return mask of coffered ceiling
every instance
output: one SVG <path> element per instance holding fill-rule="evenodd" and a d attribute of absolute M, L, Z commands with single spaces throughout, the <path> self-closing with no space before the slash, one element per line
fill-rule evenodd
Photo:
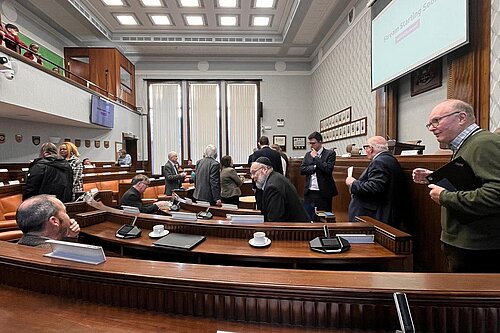
<path fill-rule="evenodd" d="M 163 58 L 245 59 L 243 58 L 295 61 L 310 61 L 322 44 L 330 37 L 339 21 L 344 19 L 357 0 L 275 0 L 271 8 L 256 8 L 256 0 L 236 0 L 236 8 L 221 8 L 219 0 L 198 0 L 200 7 L 183 7 L 180 0 L 159 0 L 160 7 L 146 7 L 141 0 L 123 0 L 124 6 L 106 6 L 103 0 L 20 0 L 15 1 L 77 46 L 97 46 L 118 47 L 126 56 L 144 61 Z M 201 15 L 203 26 L 189 26 L 186 18 L 191 15 Z M 137 21 L 136 25 L 122 25 L 117 18 L 124 15 L 130 15 Z M 170 25 L 155 25 L 152 17 L 156 15 L 164 15 L 170 20 Z M 269 17 L 270 23 L 266 26 L 256 26 L 252 24 L 254 17 Z M 224 26 L 220 24 L 222 16 L 229 16 L 236 20 L 236 26 Z"/>

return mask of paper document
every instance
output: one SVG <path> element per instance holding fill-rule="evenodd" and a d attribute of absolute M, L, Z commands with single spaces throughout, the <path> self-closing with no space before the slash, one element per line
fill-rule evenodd
<path fill-rule="evenodd" d="M 349 166 L 351 167 L 348 167 L 347 172 L 348 177 L 352 177 L 353 171 L 353 166 Z"/>

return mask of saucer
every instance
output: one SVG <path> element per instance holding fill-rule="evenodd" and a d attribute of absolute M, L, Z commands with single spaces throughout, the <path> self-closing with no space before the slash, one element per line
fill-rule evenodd
<path fill-rule="evenodd" d="M 255 238 L 253 238 L 249 240 L 249 244 L 254 247 L 265 247 L 271 244 L 271 240 L 269 238 L 265 237 L 265 243 L 263 244 L 255 244 L 254 239 Z"/>
<path fill-rule="evenodd" d="M 165 236 L 169 234 L 169 232 L 170 231 L 166 230 L 165 229 L 163 233 L 159 235 L 155 235 L 154 232 L 155 231 L 151 231 L 149 234 L 149 237 L 152 238 L 160 238 Z"/>

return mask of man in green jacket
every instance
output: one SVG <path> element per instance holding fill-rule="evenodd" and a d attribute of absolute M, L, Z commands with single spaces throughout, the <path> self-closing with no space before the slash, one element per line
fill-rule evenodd
<path fill-rule="evenodd" d="M 426 126 L 435 136 L 438 142 L 448 145 L 453 152 L 453 158 L 462 157 L 471 168 L 478 184 L 477 188 L 470 190 L 450 191 L 433 184 L 428 185 L 431 199 L 446 209 L 446 213 L 442 221 L 442 230 L 441 234 L 442 248 L 446 256 L 451 272 L 500 272 L 500 204 L 500 136 L 480 128 L 475 122 L 475 118 L 472 106 L 460 100 L 447 100 L 435 106 L 429 117 L 429 121 Z M 413 171 L 413 180 L 417 183 L 424 184 L 428 183 L 425 177 L 433 172 L 429 170 L 418 168 Z"/>

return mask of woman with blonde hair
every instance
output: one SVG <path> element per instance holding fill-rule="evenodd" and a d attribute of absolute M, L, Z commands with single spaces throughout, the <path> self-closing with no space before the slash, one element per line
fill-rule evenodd
<path fill-rule="evenodd" d="M 79 158 L 80 155 L 77 148 L 73 143 L 69 142 L 63 142 L 59 147 L 59 155 L 66 159 L 70 165 L 73 171 L 73 193 L 79 192 L 83 192 L 83 182 L 82 177 L 83 169 L 83 165 Z"/>

